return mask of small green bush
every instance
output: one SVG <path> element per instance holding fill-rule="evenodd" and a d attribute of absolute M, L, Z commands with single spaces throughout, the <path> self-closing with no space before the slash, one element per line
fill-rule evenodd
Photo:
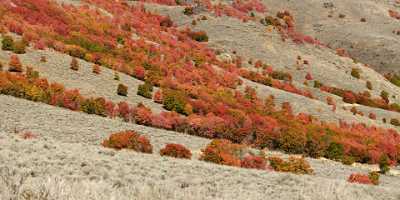
<path fill-rule="evenodd" d="M 380 158 L 379 163 L 380 173 L 385 174 L 390 170 L 389 163 L 389 159 L 387 155 L 385 154 L 383 154 Z"/>
<path fill-rule="evenodd" d="M 380 174 L 378 172 L 374 171 L 370 172 L 369 172 L 368 176 L 371 181 L 374 185 L 379 185 Z"/>
<path fill-rule="evenodd" d="M 12 37 L 10 36 L 4 36 L 2 42 L 2 50 L 8 51 L 12 51 L 14 47 L 14 41 Z"/>
<path fill-rule="evenodd" d="M 89 98 L 91 99 L 86 99 L 81 105 L 80 110 L 88 114 L 94 114 L 102 116 L 106 116 L 106 113 L 105 102 L 104 98 L 99 98 L 93 99 L 95 98 Z"/>
<path fill-rule="evenodd" d="M 325 157 L 329 159 L 335 160 L 339 160 L 343 158 L 344 153 L 344 149 L 343 145 L 338 143 L 332 142 L 328 147 L 325 152 Z"/>
<path fill-rule="evenodd" d="M 127 96 L 128 93 L 127 89 L 128 91 L 128 87 L 123 84 L 119 84 L 117 90 L 117 94 L 121 96 Z"/>
<path fill-rule="evenodd" d="M 167 90 L 163 90 L 163 102 L 164 108 L 168 110 L 177 112 L 183 114 L 188 114 L 185 110 L 185 106 L 186 104 L 184 95 L 179 92 L 180 91 Z"/>
<path fill-rule="evenodd" d="M 152 96 L 153 86 L 149 83 L 144 83 L 146 84 L 142 84 L 138 86 L 138 89 L 137 94 L 146 98 L 152 98 Z"/>

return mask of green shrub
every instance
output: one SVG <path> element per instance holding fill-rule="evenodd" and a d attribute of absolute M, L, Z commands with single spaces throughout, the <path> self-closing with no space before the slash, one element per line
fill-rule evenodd
<path fill-rule="evenodd" d="M 342 160 L 340 161 L 344 164 L 347 165 L 351 165 L 355 162 L 355 158 L 351 156 L 343 156 Z"/>
<path fill-rule="evenodd" d="M 144 83 L 146 84 L 142 84 L 138 86 L 138 89 L 137 94 L 146 98 L 152 98 L 152 96 L 153 86 L 149 83 Z"/>
<path fill-rule="evenodd" d="M 307 142 L 306 139 L 305 135 L 294 129 L 287 129 L 282 132 L 281 136 L 278 141 L 279 141 L 279 148 L 288 153 L 299 154 L 304 152 L 306 143 Z"/>
<path fill-rule="evenodd" d="M 10 36 L 4 36 L 2 40 L 2 50 L 8 51 L 12 51 L 14 47 L 14 41 L 12 37 Z"/>
<path fill-rule="evenodd" d="M 182 93 L 178 91 L 168 90 L 163 90 L 163 104 L 165 109 L 179 113 L 184 114 L 188 114 L 185 110 L 186 103 L 185 101 L 185 97 Z"/>
<path fill-rule="evenodd" d="M 385 100 L 387 102 L 389 102 L 389 93 L 386 91 L 385 90 L 381 91 L 381 95 L 380 93 L 381 98 Z"/>
<path fill-rule="evenodd" d="M 383 154 L 380 158 L 379 163 L 380 173 L 385 174 L 390 170 L 389 163 L 389 159 L 387 155 L 385 154 Z"/>
<path fill-rule="evenodd" d="M 26 72 L 26 74 L 27 78 L 32 79 L 40 78 L 39 77 L 39 72 L 35 70 L 34 71 L 32 67 L 27 67 Z"/>
<path fill-rule="evenodd" d="M 89 98 L 91 99 L 86 99 L 81 105 L 81 111 L 82 111 L 88 114 L 94 114 L 102 116 L 106 116 L 105 102 L 104 98 L 99 98 L 93 99 L 95 98 Z"/>
<path fill-rule="evenodd" d="M 323 84 L 316 80 L 314 82 L 314 88 L 319 88 L 323 86 Z"/>
<path fill-rule="evenodd" d="M 325 152 L 325 157 L 329 159 L 335 160 L 339 160 L 343 158 L 344 153 L 344 149 L 343 145 L 338 143 L 332 142 L 328 147 Z"/>
<path fill-rule="evenodd" d="M 369 172 L 368 176 L 371 181 L 374 185 L 379 185 L 380 174 L 378 172 L 374 171 L 370 172 Z"/>
<path fill-rule="evenodd" d="M 128 90 L 127 92 L 128 88 L 128 87 L 123 84 L 119 84 L 117 90 L 117 94 L 123 96 L 127 96 Z"/>
<path fill-rule="evenodd" d="M 280 71 L 273 71 L 271 75 L 271 77 L 275 79 L 282 80 L 291 81 L 292 79 L 292 77 L 289 73 Z"/>
<path fill-rule="evenodd" d="M 351 75 L 355 78 L 360 79 L 361 78 L 360 71 L 358 68 L 352 68 Z"/>

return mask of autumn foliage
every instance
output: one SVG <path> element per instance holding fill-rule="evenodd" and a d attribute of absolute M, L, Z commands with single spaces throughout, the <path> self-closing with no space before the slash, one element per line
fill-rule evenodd
<path fill-rule="evenodd" d="M 139 152 L 148 153 L 152 153 L 152 145 L 151 145 L 149 140 L 144 136 L 140 135 L 134 131 L 121 131 L 123 132 L 119 132 L 111 134 L 109 138 L 103 141 L 102 145 L 105 147 L 117 149 L 117 150 L 124 149 L 130 149 Z"/>
<path fill-rule="evenodd" d="M 168 156 L 178 158 L 191 159 L 192 154 L 191 153 L 189 149 L 182 145 L 178 144 L 167 144 L 164 148 L 160 150 L 160 155 L 163 156 Z"/>
<path fill-rule="evenodd" d="M 291 80 L 290 74 L 274 70 L 269 66 L 260 63 L 256 64 L 262 72 L 251 72 L 240 68 L 241 60 L 237 59 L 232 63 L 225 63 L 218 60 L 214 51 L 196 37 L 191 37 L 192 31 L 178 29 L 162 16 L 147 12 L 142 5 L 129 5 L 121 1 L 85 0 L 94 7 L 84 6 L 62 5 L 46 0 L 14 0 L 14 6 L 7 1 L 0 1 L 0 8 L 8 11 L 3 13 L 4 21 L 0 26 L 5 30 L 18 34 L 31 43 L 43 42 L 44 46 L 86 61 L 112 69 L 117 73 L 123 73 L 142 80 L 160 88 L 153 97 L 171 112 L 154 113 L 143 105 L 133 106 L 125 102 L 112 102 L 95 98 L 91 99 L 81 95 L 78 90 L 65 89 L 61 84 L 50 83 L 45 79 L 37 78 L 29 79 L 25 76 L 5 72 L 0 74 L 0 93 L 84 112 L 122 118 L 128 122 L 134 122 L 150 126 L 183 132 L 204 137 L 225 139 L 205 148 L 203 159 L 208 161 L 237 166 L 241 166 L 241 160 L 236 154 L 236 143 L 246 143 L 258 148 L 268 148 L 300 153 L 314 157 L 329 156 L 333 144 L 340 144 L 343 148 L 342 159 L 346 156 L 363 163 L 378 163 L 381 154 L 386 154 L 391 163 L 396 163 L 400 157 L 399 147 L 400 138 L 395 130 L 366 126 L 362 124 L 348 124 L 344 122 L 337 124 L 323 123 L 304 114 L 298 115 L 291 112 L 286 105 L 284 110 L 273 106 L 273 102 L 261 99 L 253 89 L 247 87 L 245 91 L 237 90 L 244 78 L 276 88 L 312 98 L 312 93 L 295 87 Z M 248 20 L 252 18 L 247 12 L 263 10 L 258 1 L 236 1 L 230 5 L 213 5 L 205 3 L 206 9 L 210 9 L 218 16 L 226 15 Z M 317 40 L 297 33 L 295 29 L 293 16 L 288 12 L 282 11 L 271 21 L 279 30 L 284 38 L 289 38 L 298 43 L 319 44 Z M 322 90 L 335 94 L 343 98 L 345 92 L 349 94 L 346 101 L 387 109 L 396 110 L 396 106 L 388 104 L 387 100 L 372 97 L 336 88 L 319 85 Z M 105 15 L 96 8 L 100 8 L 110 13 L 113 17 Z M 165 4 L 175 5 L 176 1 L 169 1 Z M 206 37 L 200 34 L 200 38 Z"/>
<path fill-rule="evenodd" d="M 22 72 L 23 70 L 22 65 L 20 61 L 18 56 L 16 55 L 12 55 L 10 58 L 9 67 L 8 71 L 13 72 Z"/>

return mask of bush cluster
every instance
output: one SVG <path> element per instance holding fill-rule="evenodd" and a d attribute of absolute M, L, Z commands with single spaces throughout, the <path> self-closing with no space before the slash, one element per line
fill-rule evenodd
<path fill-rule="evenodd" d="M 307 161 L 303 158 L 291 157 L 286 161 L 278 157 L 269 157 L 268 160 L 270 164 L 270 165 L 274 170 L 282 172 L 290 172 L 296 174 L 312 174 L 313 170 Z"/>
<path fill-rule="evenodd" d="M 149 140 L 144 136 L 140 135 L 134 131 L 129 130 L 127 131 L 123 131 L 111 134 L 108 139 L 104 140 L 102 144 L 104 147 L 118 149 L 116 150 L 125 149 L 130 149 L 138 152 L 147 153 L 152 153 L 152 145 L 151 145 Z"/>
<path fill-rule="evenodd" d="M 160 155 L 163 156 L 167 156 L 171 157 L 187 159 L 191 159 L 192 155 L 191 151 L 189 149 L 182 145 L 178 144 L 166 144 L 166 146 L 162 149 L 160 151 Z"/>
<path fill-rule="evenodd" d="M 26 52 L 25 50 L 28 45 L 28 43 L 27 42 L 23 40 L 17 41 L 15 42 L 11 36 L 6 36 L 8 35 L 4 36 L 3 35 L 2 44 L 2 50 L 8 51 L 12 51 L 17 54 L 23 54 Z"/>

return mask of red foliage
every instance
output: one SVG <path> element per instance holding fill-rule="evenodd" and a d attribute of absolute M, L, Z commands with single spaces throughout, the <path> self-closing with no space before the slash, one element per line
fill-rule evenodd
<path fill-rule="evenodd" d="M 152 153 L 152 145 L 151 145 L 149 140 L 144 136 L 138 134 L 134 131 L 133 131 L 127 130 L 129 131 L 124 131 L 111 134 L 109 138 L 109 139 L 104 140 L 102 144 L 104 147 L 113 148 L 118 150 L 123 149 L 131 149 L 135 151 L 146 153 Z"/>
<path fill-rule="evenodd" d="M 152 123 L 152 113 L 150 109 L 146 107 L 142 104 L 140 104 L 134 108 L 132 112 L 135 123 L 143 125 L 151 125 Z"/>
<path fill-rule="evenodd" d="M 29 131 L 27 132 L 22 133 L 21 137 L 24 139 L 36 139 L 38 136 L 35 134 Z"/>
<path fill-rule="evenodd" d="M 136 66 L 134 69 L 134 76 L 139 79 L 142 80 L 144 80 L 145 76 L 145 69 L 141 66 Z"/>
<path fill-rule="evenodd" d="M 376 118 L 376 114 L 372 113 L 368 113 L 370 114 L 368 115 L 370 119 L 376 120 L 377 116 Z"/>
<path fill-rule="evenodd" d="M 361 174 L 355 173 L 354 173 L 350 175 L 347 181 L 351 183 L 368 184 L 373 185 L 373 183 L 370 179 L 368 175 Z"/>
<path fill-rule="evenodd" d="M 245 159 L 241 160 L 241 167 L 244 168 L 251 168 L 255 169 L 266 170 L 267 168 L 266 162 L 264 158 L 259 156 L 253 156 L 249 155 L 245 157 L 243 158 Z"/>
<path fill-rule="evenodd" d="M 396 19 L 400 20 L 400 13 L 396 11 L 392 10 L 387 11 L 389 12 L 389 16 Z"/>
<path fill-rule="evenodd" d="M 131 114 L 132 116 L 131 112 L 132 114 L 132 109 L 130 107 L 128 103 L 124 102 L 120 102 L 119 104 L 118 102 L 118 107 L 117 109 L 120 117 L 124 119 L 124 120 L 128 122 L 131 121 L 132 117 Z"/>
<path fill-rule="evenodd" d="M 311 74 L 309 73 L 307 73 L 305 77 L 306 80 L 313 80 L 313 78 Z"/>
<path fill-rule="evenodd" d="M 163 156 L 168 156 L 178 158 L 191 159 L 192 154 L 189 149 L 184 146 L 180 144 L 167 144 L 164 148 L 160 150 L 160 155 Z"/>
<path fill-rule="evenodd" d="M 347 103 L 353 104 L 357 102 L 356 95 L 355 97 L 354 93 L 347 91 L 343 94 L 343 101 Z"/>

